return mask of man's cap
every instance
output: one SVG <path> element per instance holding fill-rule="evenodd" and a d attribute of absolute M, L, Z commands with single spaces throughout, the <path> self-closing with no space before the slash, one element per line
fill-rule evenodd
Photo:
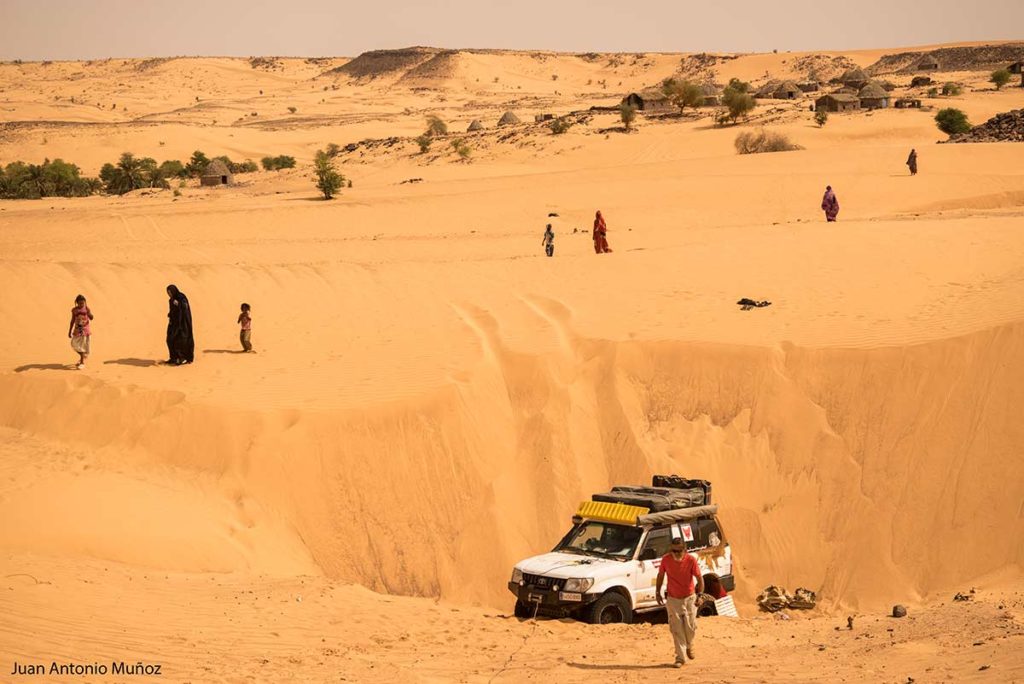
<path fill-rule="evenodd" d="M 675 537 L 671 539 L 671 545 L 682 545 L 683 543 L 683 539 L 679 537 Z"/>

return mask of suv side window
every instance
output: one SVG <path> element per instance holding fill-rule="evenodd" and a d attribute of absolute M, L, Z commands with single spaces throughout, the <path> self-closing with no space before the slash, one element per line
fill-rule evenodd
<path fill-rule="evenodd" d="M 652 529 L 648 534 L 641 552 L 641 558 L 652 558 L 650 550 L 654 551 L 653 559 L 659 559 L 669 552 L 669 547 L 671 539 L 671 530 L 667 527 Z"/>
<path fill-rule="evenodd" d="M 722 536 L 718 526 L 714 519 L 700 519 L 692 522 L 691 525 L 694 537 L 693 541 L 688 544 L 688 549 L 701 549 L 710 546 L 719 546 L 722 542 L 721 540 Z"/>

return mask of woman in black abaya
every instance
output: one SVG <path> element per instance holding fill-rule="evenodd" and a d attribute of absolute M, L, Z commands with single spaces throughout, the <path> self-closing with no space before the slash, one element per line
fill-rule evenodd
<path fill-rule="evenodd" d="M 180 292 L 174 284 L 167 286 L 167 293 L 169 297 L 169 305 L 167 335 L 166 339 L 169 355 L 167 363 L 173 365 L 180 365 L 194 362 L 194 342 L 191 311 L 188 299 L 184 293 Z"/>

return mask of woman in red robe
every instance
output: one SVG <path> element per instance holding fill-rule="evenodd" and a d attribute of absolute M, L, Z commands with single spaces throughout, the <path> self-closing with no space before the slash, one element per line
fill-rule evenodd
<path fill-rule="evenodd" d="M 608 242 L 606 237 L 607 229 L 606 223 L 600 211 L 597 210 L 593 228 L 593 238 L 595 251 L 597 254 L 608 253 L 612 251 L 608 246 Z"/>

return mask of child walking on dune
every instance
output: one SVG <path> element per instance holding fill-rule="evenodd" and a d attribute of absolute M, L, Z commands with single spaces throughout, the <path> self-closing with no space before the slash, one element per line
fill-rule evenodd
<path fill-rule="evenodd" d="M 68 335 L 71 340 L 72 349 L 79 354 L 79 363 L 75 366 L 79 370 L 83 369 L 90 352 L 91 329 L 90 322 L 94 317 L 86 303 L 86 298 L 82 295 L 78 295 L 75 300 L 75 305 L 72 309 Z"/>
<path fill-rule="evenodd" d="M 237 319 L 241 327 L 240 332 L 240 341 L 244 352 L 253 352 L 251 341 L 251 323 L 252 321 L 250 312 L 251 308 L 248 303 L 241 303 L 241 312 Z"/>

